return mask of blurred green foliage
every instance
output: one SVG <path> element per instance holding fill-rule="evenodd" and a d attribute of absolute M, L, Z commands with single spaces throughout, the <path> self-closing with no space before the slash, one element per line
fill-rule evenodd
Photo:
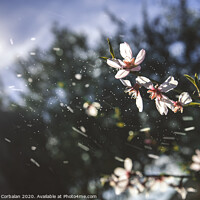
<path fill-rule="evenodd" d="M 152 159 L 148 158 L 149 153 L 159 155 L 165 154 L 182 158 L 182 162 L 188 165 L 195 148 L 199 148 L 199 120 L 200 115 L 199 108 L 186 108 L 183 114 L 169 112 L 168 116 L 160 116 L 156 109 L 153 101 L 151 102 L 145 90 L 140 91 L 144 97 L 144 112 L 139 113 L 132 98 L 123 92 L 124 88 L 119 81 L 114 78 L 115 71 L 98 57 L 102 56 L 111 57 L 107 45 L 106 36 L 102 34 L 101 40 L 97 42 L 95 48 L 89 47 L 87 42 L 90 38 L 54 24 L 52 32 L 55 39 L 47 51 L 35 50 L 36 55 L 32 56 L 25 60 L 19 60 L 16 73 L 20 73 L 26 82 L 29 92 L 22 95 L 22 97 L 27 106 L 23 107 L 11 104 L 8 112 L 1 110 L 1 126 L 2 132 L 1 136 L 0 171 L 1 192 L 24 193 L 61 193 L 84 194 L 97 194 L 99 198 L 103 200 L 102 191 L 108 189 L 100 186 L 99 178 L 104 174 L 110 174 L 116 166 L 123 165 L 115 157 L 124 158 L 129 157 L 139 164 L 138 168 L 143 171 L 146 165 L 151 163 Z M 158 81 L 163 82 L 169 75 L 173 75 L 179 82 L 179 88 L 192 94 L 195 89 L 183 75 L 186 73 L 192 76 L 199 73 L 200 45 L 200 17 L 188 10 L 185 0 L 179 3 L 167 5 L 167 12 L 163 15 L 150 20 L 145 8 L 143 15 L 143 24 L 139 26 L 133 26 L 128 34 L 124 23 L 110 15 L 117 27 L 116 35 L 110 39 L 114 48 L 115 56 L 119 59 L 119 44 L 125 40 L 132 46 L 134 56 L 143 48 L 147 51 L 147 56 L 142 66 L 142 74 Z M 98 102 L 102 105 L 97 117 L 92 117 L 87 115 L 82 105 L 86 102 Z M 195 126 L 194 131 L 186 132 L 185 128 Z M 180 55 L 179 49 L 174 47 L 179 44 L 184 49 Z M 37 161 L 41 167 L 36 166 L 30 160 L 32 158 Z M 170 97 L 176 100 L 175 93 L 169 92 Z M 135 76 L 130 74 L 129 79 L 134 83 Z M 185 121 L 183 117 L 190 116 L 191 121 Z M 173 132 L 185 132 L 187 135 L 179 135 Z M 151 128 L 144 131 L 139 130 L 147 127 Z M 6 142 L 4 138 L 8 138 L 11 142 Z M 173 136 L 173 140 L 165 139 Z M 30 147 L 36 147 L 35 151 Z"/>

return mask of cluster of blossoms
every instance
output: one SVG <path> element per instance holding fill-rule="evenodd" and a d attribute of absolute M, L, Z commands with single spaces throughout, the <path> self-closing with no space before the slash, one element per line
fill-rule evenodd
<path fill-rule="evenodd" d="M 186 199 L 186 196 L 188 192 L 195 192 L 197 191 L 193 188 L 187 188 L 183 187 L 183 179 L 187 177 L 185 176 L 181 176 L 159 175 L 145 175 L 138 171 L 133 171 L 132 169 L 133 165 L 131 160 L 130 158 L 126 158 L 124 162 L 124 168 L 119 167 L 115 169 L 113 174 L 109 177 L 105 178 L 102 178 L 101 181 L 103 182 L 107 181 L 114 189 L 116 194 L 118 195 L 124 192 L 128 189 L 131 194 L 134 195 L 142 193 L 142 192 L 147 194 L 147 196 L 149 192 L 158 190 L 163 192 L 169 187 L 173 188 L 181 195 L 182 199 Z M 175 179 L 179 179 L 179 180 L 177 184 L 173 184 L 174 180 Z"/>
<path fill-rule="evenodd" d="M 200 151 L 198 148 L 196 151 L 196 155 L 193 155 L 192 158 L 193 163 L 190 165 L 190 169 L 194 170 L 195 171 L 200 172 Z"/>
<path fill-rule="evenodd" d="M 139 88 L 144 87 L 149 90 L 146 92 L 151 94 L 150 95 L 151 100 L 155 99 L 155 103 L 157 109 L 161 115 L 167 115 L 168 111 L 168 108 L 172 110 L 175 114 L 178 111 L 183 112 L 183 106 L 192 102 L 190 95 L 186 92 L 182 92 L 179 97 L 177 102 L 170 99 L 164 94 L 174 89 L 178 85 L 178 81 L 175 80 L 173 76 L 169 76 L 162 84 L 158 85 L 158 84 L 154 86 L 151 80 L 146 77 L 142 76 L 138 76 L 136 79 L 136 83 L 132 86 L 131 81 L 123 79 L 131 72 L 140 71 L 141 69 L 140 63 L 141 64 L 145 58 L 146 51 L 143 48 L 134 59 L 132 55 L 132 51 L 129 45 L 125 42 L 120 44 L 120 54 L 124 59 L 123 61 L 119 59 L 114 58 L 110 59 L 107 59 L 107 64 L 112 67 L 117 69 L 118 71 L 114 78 L 119 79 L 126 88 L 125 92 L 132 96 L 131 97 L 136 99 L 136 105 L 139 109 L 139 113 L 143 111 L 143 101 L 140 93 Z"/>

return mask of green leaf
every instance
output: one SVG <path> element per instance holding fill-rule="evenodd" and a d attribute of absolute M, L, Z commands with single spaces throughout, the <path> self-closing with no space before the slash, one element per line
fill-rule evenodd
<path fill-rule="evenodd" d="M 200 103 L 196 102 L 192 102 L 186 105 L 184 106 L 196 106 L 200 107 Z"/>
<path fill-rule="evenodd" d="M 111 53 L 112 58 L 115 58 L 115 55 L 110 41 L 108 37 L 107 39 L 109 47 L 110 55 Z"/>
<path fill-rule="evenodd" d="M 196 83 L 195 79 L 190 76 L 186 74 L 183 75 L 196 87 L 196 88 L 199 93 L 199 88 Z"/>
<path fill-rule="evenodd" d="M 100 57 L 99 58 L 106 60 L 110 58 L 106 57 L 102 57 L 104 56 Z"/>
<path fill-rule="evenodd" d="M 197 73 L 195 73 L 195 82 L 198 88 L 198 93 L 200 89 L 200 81 L 199 81 Z"/>

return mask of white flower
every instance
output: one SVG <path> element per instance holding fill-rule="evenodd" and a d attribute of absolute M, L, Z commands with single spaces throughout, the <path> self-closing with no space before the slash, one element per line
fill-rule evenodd
<path fill-rule="evenodd" d="M 125 42 L 120 44 L 120 53 L 123 58 L 124 58 L 123 63 L 121 60 L 117 59 L 107 59 L 107 64 L 112 67 L 118 69 L 120 69 L 119 70 L 115 76 L 116 79 L 121 79 L 127 76 L 130 72 L 131 71 L 140 71 L 141 67 L 139 65 L 143 62 L 146 53 L 144 49 L 140 50 L 140 51 L 136 57 L 136 60 L 132 55 L 132 51 L 129 45 Z"/>
<path fill-rule="evenodd" d="M 83 107 L 86 111 L 86 114 L 90 116 L 96 117 L 98 113 L 98 109 L 100 109 L 101 105 L 97 102 L 92 102 L 94 103 L 90 104 L 87 102 L 86 101 L 83 105 Z"/>
<path fill-rule="evenodd" d="M 130 158 L 126 158 L 124 162 L 124 168 L 121 168 L 119 167 L 114 170 L 114 175 L 112 175 L 112 182 L 111 180 L 110 185 L 114 187 L 115 191 L 116 194 L 118 195 L 125 191 L 128 187 L 129 183 L 129 179 L 131 175 L 132 166 L 132 162 Z"/>
<path fill-rule="evenodd" d="M 182 186 L 176 186 L 174 187 L 176 191 L 180 194 L 183 200 L 185 200 L 188 192 L 195 192 L 197 191 L 193 188 L 186 188 Z"/>
<path fill-rule="evenodd" d="M 149 183 L 148 183 L 151 190 L 155 191 L 156 190 L 162 191 L 162 192 L 166 191 L 167 188 L 168 186 L 167 180 L 169 178 L 167 177 L 160 176 L 162 177 L 155 178 L 151 177 L 153 178 L 149 178 Z"/>
<path fill-rule="evenodd" d="M 159 86 L 158 85 L 154 86 L 152 82 L 147 78 L 142 76 L 140 76 L 136 78 L 136 80 L 140 85 L 145 87 L 146 88 L 150 90 L 146 91 L 151 94 L 150 97 L 153 100 L 155 97 L 155 102 L 157 110 L 158 110 L 161 115 L 167 115 L 168 111 L 168 107 L 173 110 L 174 108 L 173 101 L 172 101 L 166 96 L 162 94 L 165 93 L 166 93 L 173 89 L 178 85 L 178 81 L 175 80 L 173 76 L 169 76 L 166 81 Z"/>
<path fill-rule="evenodd" d="M 194 170 L 195 171 L 200 171 L 200 150 L 197 149 L 196 151 L 196 155 L 193 155 L 192 158 L 193 163 L 190 165 L 190 169 Z"/>
<path fill-rule="evenodd" d="M 120 80 L 125 87 L 126 85 L 127 89 L 126 88 L 125 93 L 129 93 L 127 94 L 131 95 L 132 98 L 136 99 L 136 105 L 139 110 L 139 112 L 142 112 L 143 110 L 143 101 L 141 95 L 139 91 L 140 86 L 136 80 L 136 83 L 133 87 L 131 84 L 129 80 L 125 80 L 121 79 Z"/>
<path fill-rule="evenodd" d="M 181 111 L 182 114 L 183 110 L 183 106 L 190 103 L 191 101 L 192 103 L 192 100 L 190 96 L 187 92 L 184 92 L 180 94 L 178 101 L 172 103 L 174 103 L 174 110 L 173 110 L 175 114 L 177 111 Z"/>

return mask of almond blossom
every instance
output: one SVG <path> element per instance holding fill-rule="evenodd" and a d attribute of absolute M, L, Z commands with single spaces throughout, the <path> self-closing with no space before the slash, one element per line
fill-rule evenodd
<path fill-rule="evenodd" d="M 168 109 L 169 107 L 172 111 L 174 106 L 172 101 L 166 96 L 162 93 L 166 93 L 173 89 L 178 85 L 178 81 L 175 80 L 173 76 L 170 76 L 164 81 L 165 82 L 159 85 L 160 86 L 156 85 L 154 86 L 152 82 L 147 78 L 142 76 L 140 76 L 136 78 L 136 80 L 140 85 L 146 87 L 144 88 L 150 89 L 146 92 L 150 93 L 150 97 L 153 101 L 154 98 L 155 100 L 156 107 L 160 114 L 163 115 L 167 115 L 168 111 Z"/>
<path fill-rule="evenodd" d="M 200 171 L 200 150 L 197 149 L 195 152 L 196 152 L 196 155 L 193 155 L 192 158 L 193 163 L 190 165 L 190 169 L 194 170 L 195 171 Z"/>
<path fill-rule="evenodd" d="M 101 106 L 98 102 L 94 102 L 90 104 L 91 103 L 86 102 L 83 104 L 83 108 L 85 109 L 87 115 L 95 117 L 98 115 L 98 108 L 99 110 Z"/>
<path fill-rule="evenodd" d="M 119 167 L 114 170 L 114 175 L 112 175 L 112 181 L 110 182 L 111 186 L 113 186 L 115 188 L 115 192 L 117 195 L 125 191 L 127 188 L 129 184 L 129 179 L 131 175 L 132 167 L 132 162 L 130 158 L 126 158 L 124 162 L 124 168 Z"/>
<path fill-rule="evenodd" d="M 195 189 L 190 187 L 188 188 L 186 188 L 182 186 L 174 186 L 171 184 L 172 187 L 174 187 L 174 188 L 181 196 L 183 200 L 185 200 L 188 192 L 196 192 L 196 190 Z"/>
<path fill-rule="evenodd" d="M 118 59 L 107 59 L 107 64 L 112 67 L 118 69 L 120 69 L 119 70 L 115 76 L 116 79 L 121 79 L 127 76 L 130 72 L 131 71 L 139 71 L 141 70 L 141 66 L 139 65 L 143 62 L 146 53 L 144 49 L 140 50 L 140 51 L 136 57 L 136 60 L 132 55 L 132 51 L 128 43 L 125 42 L 120 44 L 120 53 L 124 60 L 122 61 Z"/>
<path fill-rule="evenodd" d="M 136 84 L 133 86 L 132 86 L 130 81 L 129 80 L 125 80 L 121 79 L 120 80 L 124 86 L 126 86 L 125 94 L 126 93 L 127 93 L 132 96 L 130 97 L 136 99 L 136 105 L 139 110 L 139 112 L 142 112 L 143 110 L 143 101 L 141 95 L 139 91 L 140 86 L 136 80 Z"/>
<path fill-rule="evenodd" d="M 183 113 L 183 106 L 190 103 L 191 101 L 192 103 L 192 100 L 190 96 L 187 92 L 182 92 L 179 97 L 178 100 L 179 101 L 173 102 L 174 106 L 174 110 L 173 110 L 175 114 L 177 111 L 181 111 L 179 112 Z"/>

